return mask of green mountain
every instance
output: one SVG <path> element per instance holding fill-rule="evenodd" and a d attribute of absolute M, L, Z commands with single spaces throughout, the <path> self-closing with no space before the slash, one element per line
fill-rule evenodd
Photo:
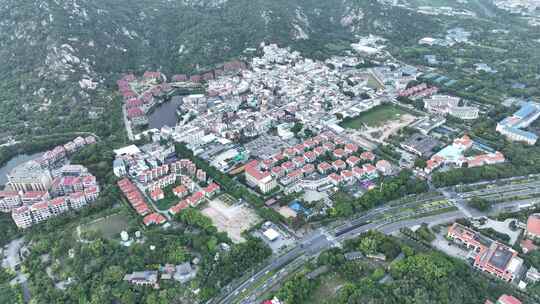
<path fill-rule="evenodd" d="M 130 71 L 159 70 L 166 73 L 190 73 L 239 56 L 246 47 L 257 47 L 262 41 L 273 42 L 300 50 L 307 56 L 321 58 L 348 47 L 356 35 L 369 33 L 383 35 L 395 44 L 411 44 L 424 35 L 440 31 L 440 17 L 421 14 L 404 7 L 402 1 L 348 0 L 89 0 L 0 0 L 0 115 L 4 118 L 0 123 L 0 138 L 6 138 L 10 135 L 38 135 L 77 130 L 96 130 L 106 135 L 113 131 L 108 109 L 118 105 L 110 95 L 114 90 L 114 81 L 123 73 Z M 88 113 L 104 110 L 104 116 L 97 120 L 91 120 Z"/>

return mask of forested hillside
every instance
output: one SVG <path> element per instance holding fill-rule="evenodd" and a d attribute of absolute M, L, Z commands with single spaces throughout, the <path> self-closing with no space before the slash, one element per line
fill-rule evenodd
<path fill-rule="evenodd" d="M 322 0 L 228 0 L 200 1 L 141 0 L 137 1 L 123 0 L 0 0 L 0 114 L 4 118 L 0 125 L 3 139 L 12 134 L 42 134 L 77 129 L 110 132 L 105 126 L 96 129 L 96 122 L 88 119 L 88 111 L 96 107 L 107 109 L 115 105 L 111 95 L 114 82 L 120 74 L 129 71 L 159 70 L 168 73 L 179 72 L 190 73 L 239 56 L 246 47 L 257 47 L 262 41 L 273 42 L 299 49 L 308 56 L 323 57 L 349 46 L 357 34 L 369 33 L 380 34 L 400 40 L 415 41 L 419 36 L 438 29 L 437 17 L 416 14 L 410 10 L 386 5 L 375 1 L 355 0 L 334 1 Z M 114 117 L 100 118 L 102 123 Z"/>

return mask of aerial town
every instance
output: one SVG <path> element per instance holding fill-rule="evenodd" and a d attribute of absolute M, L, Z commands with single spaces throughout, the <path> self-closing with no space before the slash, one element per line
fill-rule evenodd
<path fill-rule="evenodd" d="M 296 243 L 289 230 L 299 222 L 308 223 L 335 216 L 339 196 L 358 199 L 375 189 L 380 191 L 386 180 L 395 178 L 404 170 L 410 170 L 417 179 L 430 181 L 436 172 L 459 168 L 476 168 L 507 163 L 506 155 L 481 140 L 475 140 L 464 125 L 454 124 L 455 120 L 473 122 L 490 110 L 483 105 L 441 92 L 438 87 L 421 81 L 422 73 L 415 67 L 387 61 L 386 66 L 367 69 L 355 67 L 361 63 L 356 56 L 334 57 L 323 62 L 305 58 L 299 53 L 271 44 L 262 46 L 262 55 L 248 62 L 234 61 L 201 75 L 173 75 L 169 78 L 160 72 L 146 72 L 141 78 L 129 73 L 117 82 L 123 98 L 127 133 L 137 140 L 146 138 L 151 142 L 142 146 L 131 145 L 115 150 L 113 169 L 122 193 L 145 225 L 173 226 L 176 218 L 190 208 L 197 208 L 235 242 L 244 242 L 246 232 L 262 239 L 279 256 Z M 506 243 L 484 236 L 468 221 L 467 226 L 450 221 L 446 234 L 441 235 L 463 251 L 461 257 L 471 262 L 472 267 L 525 290 L 527 283 L 537 282 L 536 269 L 528 269 L 519 253 Z M 533 101 L 520 103 L 517 112 L 497 122 L 494 130 L 510 141 L 534 145 L 538 137 L 527 129 L 540 117 L 540 104 Z M 264 207 L 277 213 L 285 222 L 266 221 L 262 228 L 252 231 L 252 225 L 260 220 L 252 206 L 223 190 L 219 178 L 196 166 L 196 160 L 203 161 L 224 175 L 232 175 L 251 193 L 264 199 Z M 197 94 L 183 96 L 176 109 L 177 124 L 156 129 L 146 127 L 153 108 L 173 98 L 176 90 L 197 89 Z M 444 192 L 437 205 L 417 205 L 414 214 L 462 210 L 470 215 L 464 194 Z M 523 251 L 535 240 L 534 231 L 535 214 L 526 223 L 516 222 L 528 239 L 522 240 Z M 159 282 L 158 272 L 143 271 L 136 280 L 153 285 Z M 486 214 L 473 209 L 474 221 L 486 221 Z M 178 154 L 177 145 L 193 153 L 189 156 Z M 421 101 L 422 109 L 411 106 L 411 102 Z M 498 303 L 505 303 L 510 296 L 502 296 Z M 280 303 L 275 297 L 267 303 Z"/>
<path fill-rule="evenodd" d="M 172 72 L 160 62 L 115 67 L 114 79 L 93 77 L 91 69 L 82 69 L 81 90 L 92 89 L 70 100 L 69 107 L 79 108 L 84 98 L 104 98 L 110 108 L 95 107 L 85 112 L 93 122 L 81 118 L 79 130 L 35 136 L 31 145 L 13 137 L 0 143 L 0 215 L 6 236 L 1 238 L 0 289 L 0 303 L 9 303 L 205 303 L 209 304 L 442 303 L 526 304 L 540 302 L 540 96 L 520 92 L 526 80 L 540 81 L 540 71 L 526 77 L 482 59 L 467 61 L 465 72 L 487 81 L 507 72 L 516 86 L 498 101 L 473 95 L 479 84 L 472 81 L 458 91 L 454 86 L 463 80 L 453 69 L 453 55 L 480 56 L 466 48 L 477 47 L 479 33 L 463 22 L 487 12 L 473 10 L 473 6 L 519 16 L 527 26 L 536 26 L 539 2 L 494 0 L 487 6 L 462 0 L 451 6 L 431 6 L 421 1 L 377 1 L 378 5 L 390 5 L 402 19 L 413 10 L 420 16 L 457 19 L 438 30 L 416 33 L 404 59 L 395 55 L 396 44 L 382 34 L 361 34 L 355 27 L 370 13 L 350 8 L 338 22 L 356 35 L 325 47 L 336 52 L 312 52 L 304 45 L 314 33 L 293 22 L 295 44 L 259 41 L 256 47 L 243 45 L 238 55 L 215 63 L 202 62 L 209 49 L 189 50 L 188 41 L 173 51 L 179 59 Z M 228 1 L 201 2 L 186 12 L 186 18 L 196 10 L 221 9 Z M 133 41 L 140 33 L 124 28 L 117 30 Z M 46 121 L 52 125 L 80 116 L 60 116 Z M 484 44 L 485 52 L 504 53 L 510 50 Z M 299 9 L 291 13 L 309 26 L 307 14 Z M 135 56 L 126 49 L 109 47 L 126 57 Z M 184 56 L 199 58 L 201 62 L 180 63 Z M 151 12 L 140 12 L 139 19 L 149 23 Z M 105 97 L 96 88 L 104 86 L 112 91 Z M 263 11 L 263 19 L 271 20 L 272 11 Z M 85 42 L 90 49 L 101 41 Z M 63 63 L 77 61 L 66 55 Z M 48 94 L 40 88 L 35 96 Z M 481 88 L 494 95 L 494 88 Z"/>
<path fill-rule="evenodd" d="M 96 179 L 84 166 L 69 164 L 69 156 L 86 146 L 96 143 L 96 138 L 92 136 L 85 137 L 78 137 L 64 145 L 60 145 L 51 150 L 45 152 L 41 157 L 28 161 L 13 169 L 7 176 L 8 182 L 5 189 L 0 192 L 0 211 L 5 212 L 10 212 L 14 222 L 19 228 L 26 228 L 62 214 L 70 210 L 77 210 L 96 200 L 99 195 L 100 189 Z"/>

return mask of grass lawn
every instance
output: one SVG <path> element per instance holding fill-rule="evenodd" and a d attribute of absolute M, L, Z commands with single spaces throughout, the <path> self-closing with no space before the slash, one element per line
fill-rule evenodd
<path fill-rule="evenodd" d="M 318 304 L 328 303 L 332 303 L 332 299 L 336 297 L 337 292 L 342 285 L 347 282 L 338 275 L 334 272 L 335 273 L 329 273 L 321 277 L 321 285 L 314 291 L 309 303 Z"/>
<path fill-rule="evenodd" d="M 168 186 L 163 189 L 165 197 L 163 197 L 165 198 L 155 202 L 155 204 L 160 210 L 165 211 L 169 209 L 171 207 L 177 204 L 181 201 L 181 199 L 174 195 L 173 191 L 171 190 L 175 187 L 179 185 L 178 184 L 174 184 L 169 186 Z"/>
<path fill-rule="evenodd" d="M 128 230 L 129 226 L 129 217 L 121 213 L 117 213 L 112 215 L 98 219 L 94 221 L 84 224 L 80 226 L 81 233 L 88 231 L 96 231 L 102 234 L 106 238 L 111 239 L 118 238 L 121 231 Z"/>
<path fill-rule="evenodd" d="M 394 105 L 388 104 L 384 104 L 375 107 L 367 111 L 361 113 L 358 116 L 344 119 L 340 125 L 345 128 L 352 129 L 361 129 L 365 125 L 372 127 L 376 127 L 384 124 L 385 122 L 390 121 L 398 120 L 400 116 L 409 113 Z"/>

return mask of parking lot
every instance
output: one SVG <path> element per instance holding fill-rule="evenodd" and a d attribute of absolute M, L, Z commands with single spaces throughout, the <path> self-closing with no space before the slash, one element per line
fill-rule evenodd
<path fill-rule="evenodd" d="M 266 222 L 260 229 L 253 231 L 253 236 L 257 237 L 263 240 L 272 250 L 274 254 L 278 254 L 288 247 L 295 244 L 295 239 L 287 232 L 271 222 Z M 271 240 L 263 233 L 269 229 L 272 229 L 280 235 L 275 239 Z"/>
<path fill-rule="evenodd" d="M 466 260 L 469 255 L 468 251 L 463 249 L 447 240 L 443 235 L 438 233 L 437 235 L 436 233 L 436 238 L 432 243 L 433 246 L 437 249 L 449 255 L 450 256 L 465 260 Z"/>
<path fill-rule="evenodd" d="M 244 145 L 244 146 L 250 153 L 252 155 L 256 156 L 261 159 L 265 159 L 269 158 L 283 149 L 294 145 L 298 143 L 296 139 L 292 139 L 287 141 L 281 139 L 280 137 L 271 135 L 262 135 L 254 140 Z"/>

